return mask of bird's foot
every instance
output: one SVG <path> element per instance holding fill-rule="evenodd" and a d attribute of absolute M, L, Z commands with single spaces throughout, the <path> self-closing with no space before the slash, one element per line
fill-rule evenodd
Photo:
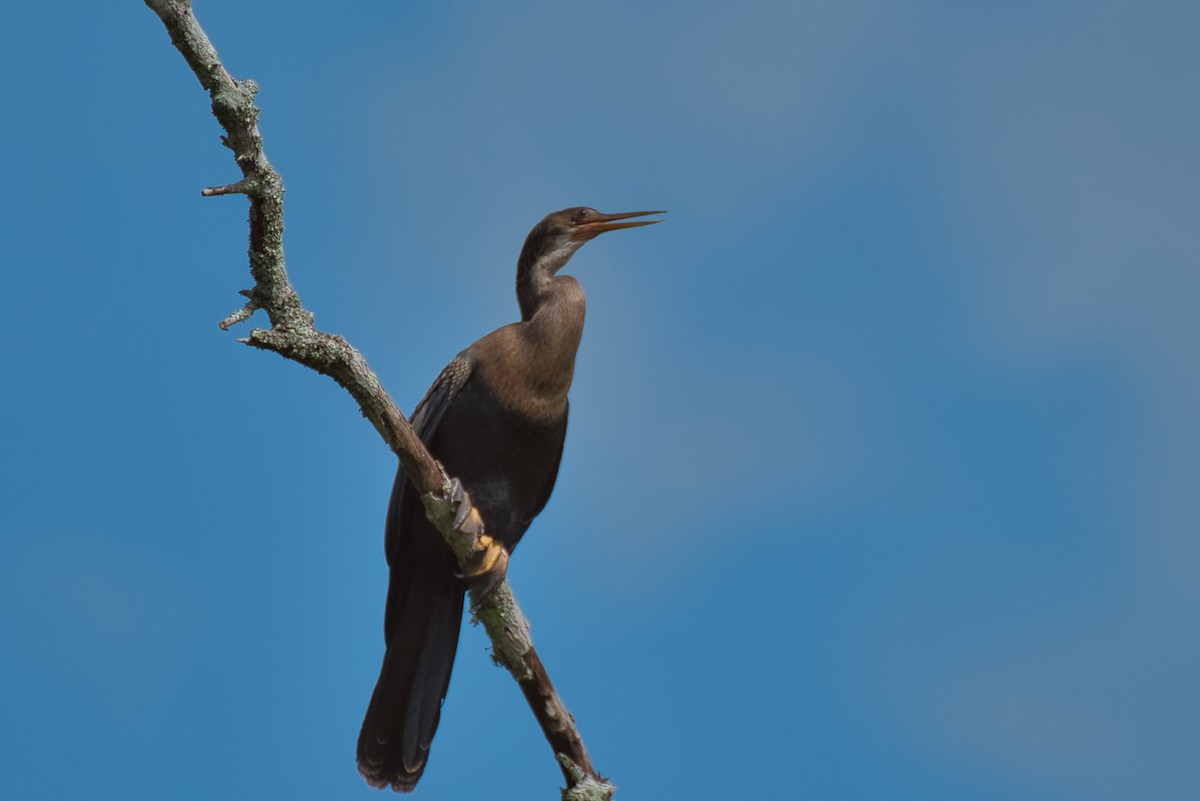
<path fill-rule="evenodd" d="M 451 497 L 458 504 L 454 525 L 455 529 L 474 538 L 478 546 L 474 554 L 462 567 L 461 576 L 471 582 L 476 606 L 488 598 L 499 586 L 506 577 L 509 555 L 507 549 L 484 531 L 484 520 L 472 503 L 468 494 L 456 478 L 451 484 Z"/>
<path fill-rule="evenodd" d="M 505 547 L 486 534 L 478 538 L 483 549 L 464 569 L 464 577 L 470 580 L 472 592 L 472 609 L 475 609 L 494 593 L 506 577 L 509 555 Z"/>

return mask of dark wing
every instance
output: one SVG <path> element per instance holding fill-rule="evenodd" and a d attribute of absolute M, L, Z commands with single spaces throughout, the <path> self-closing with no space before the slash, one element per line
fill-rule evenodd
<path fill-rule="evenodd" d="M 454 398 L 466 383 L 473 369 L 473 361 L 467 353 L 462 352 L 444 368 L 425 395 L 415 408 L 411 418 L 411 422 L 419 438 L 428 446 L 439 424 Z M 390 566 L 393 562 L 400 534 L 400 510 L 406 494 L 412 490 L 402 463 L 400 463 L 396 474 L 388 506 L 385 528 L 385 553 Z"/>
<path fill-rule="evenodd" d="M 390 567 L 385 620 L 386 651 L 380 675 L 367 710 L 358 742 L 358 768 L 372 785 L 411 791 L 422 773 L 440 715 L 454 661 L 462 615 L 465 584 L 456 574 L 457 562 L 434 528 L 427 522 L 402 465 L 398 469 L 388 509 L 386 528 L 386 551 Z M 421 441 L 430 444 L 444 415 L 471 375 L 472 360 L 462 353 L 445 368 L 413 412 L 412 423 Z"/>

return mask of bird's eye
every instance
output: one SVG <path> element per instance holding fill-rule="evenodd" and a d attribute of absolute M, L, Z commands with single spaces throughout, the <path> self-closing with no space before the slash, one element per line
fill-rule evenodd
<path fill-rule="evenodd" d="M 587 208 L 582 208 L 576 212 L 575 219 L 577 222 L 581 222 L 585 220 L 589 217 L 591 213 L 591 209 Z"/>

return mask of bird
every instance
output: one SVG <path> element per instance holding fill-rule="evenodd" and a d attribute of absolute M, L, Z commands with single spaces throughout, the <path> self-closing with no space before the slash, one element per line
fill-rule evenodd
<path fill-rule="evenodd" d="M 371 786 L 413 791 L 424 770 L 447 691 L 456 652 L 466 591 L 474 580 L 488 593 L 500 584 L 510 554 L 551 495 L 559 469 L 568 421 L 568 398 L 587 305 L 578 279 L 558 273 L 581 246 L 602 233 L 662 222 L 632 219 L 665 212 L 647 211 L 606 214 L 589 207 L 572 207 L 549 214 L 530 230 L 518 258 L 515 287 L 521 319 L 491 332 L 464 349 L 443 369 L 412 413 L 411 424 L 433 457 L 464 487 L 484 522 L 486 533 L 504 549 L 504 557 L 482 575 L 464 576 L 450 548 L 426 517 L 422 502 L 401 464 L 393 482 L 385 523 L 385 549 L 389 573 L 384 625 L 385 651 L 381 670 L 364 718 L 357 745 L 357 768 Z"/>

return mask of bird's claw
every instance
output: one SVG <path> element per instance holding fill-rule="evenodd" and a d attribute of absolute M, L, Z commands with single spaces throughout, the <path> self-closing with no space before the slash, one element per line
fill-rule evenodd
<path fill-rule="evenodd" d="M 456 512 L 453 527 L 457 530 L 478 538 L 484 537 L 484 522 L 480 514 L 471 501 L 468 493 L 456 478 L 451 484 L 451 498 L 456 504 Z"/>
<path fill-rule="evenodd" d="M 469 505 L 469 496 L 467 492 L 459 479 L 455 478 L 451 478 L 446 474 L 445 468 L 438 464 L 441 469 L 444 477 L 443 492 L 447 494 L 451 500 L 457 504 L 461 504 L 465 503 Z"/>
<path fill-rule="evenodd" d="M 489 535 L 483 534 L 478 537 L 478 543 L 480 547 L 463 567 L 462 577 L 473 580 L 492 572 L 498 568 L 502 569 L 506 568 L 508 557 L 504 548 Z"/>
<path fill-rule="evenodd" d="M 454 528 L 475 538 L 479 548 L 468 562 L 462 566 L 460 577 L 471 581 L 476 605 L 491 595 L 506 577 L 509 555 L 504 546 L 486 533 L 483 518 L 471 502 L 469 495 L 459 480 L 453 479 L 450 488 L 450 497 L 457 505 Z"/>
<path fill-rule="evenodd" d="M 478 540 L 482 548 L 463 568 L 463 577 L 469 580 L 472 586 L 473 609 L 490 597 L 505 579 L 509 560 L 509 555 L 506 549 L 489 535 L 483 533 Z"/>

